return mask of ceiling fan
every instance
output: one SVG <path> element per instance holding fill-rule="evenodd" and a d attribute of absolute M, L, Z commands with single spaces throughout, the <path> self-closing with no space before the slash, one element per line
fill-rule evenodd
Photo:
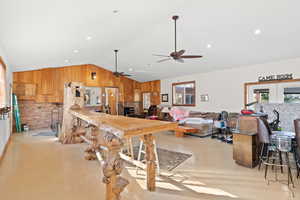
<path fill-rule="evenodd" d="M 126 74 L 123 72 L 118 72 L 117 67 L 118 62 L 117 64 L 118 59 L 117 56 L 118 50 L 114 50 L 115 54 L 115 72 L 113 72 L 113 75 L 117 76 L 115 77 L 126 76 L 132 76 L 128 74 Z"/>
<path fill-rule="evenodd" d="M 184 59 L 199 58 L 203 57 L 200 55 L 184 55 L 185 51 L 186 50 L 183 50 L 177 51 L 177 21 L 179 17 L 179 16 L 176 16 L 176 15 L 171 18 L 174 20 L 175 26 L 175 51 L 170 53 L 170 55 L 169 56 L 165 55 L 152 54 L 155 56 L 166 57 L 166 58 L 157 61 L 158 63 L 166 61 L 173 59 L 178 62 L 184 63 Z"/>

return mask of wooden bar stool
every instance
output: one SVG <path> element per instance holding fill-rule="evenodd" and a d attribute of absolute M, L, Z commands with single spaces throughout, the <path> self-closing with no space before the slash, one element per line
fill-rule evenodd
<path fill-rule="evenodd" d="M 288 177 L 288 186 L 291 183 L 294 188 L 294 184 L 291 171 L 291 167 L 289 159 L 289 154 L 291 147 L 291 138 L 283 137 L 271 137 L 271 133 L 272 133 L 267 121 L 264 119 L 258 118 L 257 121 L 257 127 L 259 140 L 263 145 L 261 152 L 259 167 L 259 169 L 261 164 L 265 165 L 265 176 L 264 174 L 265 179 L 267 179 L 268 167 L 270 166 L 275 167 L 275 176 L 277 181 L 277 167 L 287 167 Z M 286 159 L 284 164 L 283 162 L 281 154 L 284 154 Z M 266 155 L 264 158 L 263 153 L 265 147 L 266 149 Z M 280 164 L 277 164 L 276 161 L 280 161 Z M 275 140 L 275 145 L 274 143 Z"/>
<path fill-rule="evenodd" d="M 296 119 L 295 121 L 294 119 L 295 133 L 295 138 L 296 142 L 293 149 L 295 161 L 296 163 L 297 174 L 297 178 L 299 178 L 300 172 L 300 119 Z"/>

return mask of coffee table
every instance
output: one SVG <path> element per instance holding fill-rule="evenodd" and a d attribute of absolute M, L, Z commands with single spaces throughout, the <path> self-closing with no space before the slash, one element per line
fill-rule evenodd
<path fill-rule="evenodd" d="M 185 135 L 185 133 L 197 133 L 199 130 L 197 128 L 182 126 L 177 126 L 179 127 L 175 128 L 175 136 L 178 137 L 184 137 Z"/>

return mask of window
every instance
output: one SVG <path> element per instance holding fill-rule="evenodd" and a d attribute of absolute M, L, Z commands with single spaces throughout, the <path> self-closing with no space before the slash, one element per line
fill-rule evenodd
<path fill-rule="evenodd" d="M 300 87 L 291 87 L 289 88 L 284 88 L 284 103 L 300 103 Z"/>
<path fill-rule="evenodd" d="M 6 67 L 1 57 L 0 58 L 0 108 L 6 106 Z"/>
<path fill-rule="evenodd" d="M 173 103 L 172 101 L 173 106 L 195 106 L 195 81 L 190 81 L 192 82 L 185 82 L 177 83 L 173 83 L 172 88 L 173 96 L 172 94 L 173 99 Z"/>
<path fill-rule="evenodd" d="M 254 101 L 257 101 L 259 103 L 268 103 L 269 101 L 269 89 L 254 89 L 254 95 L 255 93 L 254 98 L 255 98 Z"/>

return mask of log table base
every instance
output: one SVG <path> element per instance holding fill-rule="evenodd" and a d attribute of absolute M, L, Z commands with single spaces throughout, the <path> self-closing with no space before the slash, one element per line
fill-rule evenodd
<path fill-rule="evenodd" d="M 120 198 L 120 194 L 125 188 L 129 183 L 126 179 L 120 176 L 121 173 L 123 168 L 123 162 L 121 158 L 120 157 L 119 153 L 121 149 L 122 143 L 121 139 L 116 136 L 112 133 L 106 132 L 104 135 L 104 140 L 107 145 L 108 149 L 107 156 L 106 154 L 103 166 L 103 182 L 107 185 L 106 188 L 106 200 L 119 200 Z"/>
<path fill-rule="evenodd" d="M 153 136 L 152 134 L 147 134 L 149 135 L 144 135 L 144 142 L 146 146 L 146 162 L 147 168 L 146 166 L 147 176 L 147 189 L 150 191 L 155 191 L 155 187 L 156 169 L 156 160 L 154 151 Z"/>

